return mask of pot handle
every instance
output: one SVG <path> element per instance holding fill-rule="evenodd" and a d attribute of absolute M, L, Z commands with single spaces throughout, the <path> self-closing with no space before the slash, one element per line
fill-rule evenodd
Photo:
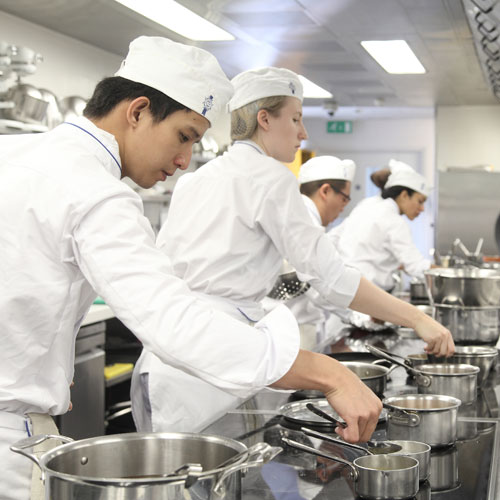
<path fill-rule="evenodd" d="M 388 368 L 388 370 L 385 374 L 386 376 L 393 372 L 399 365 L 394 364 L 388 360 L 386 359 L 378 359 L 372 362 L 373 365 L 381 366 L 385 367 L 384 363 L 388 363 L 390 365 L 385 368 Z"/>
<path fill-rule="evenodd" d="M 417 427 L 420 423 L 420 417 L 418 414 L 395 408 L 384 404 L 384 407 L 389 410 L 387 414 L 387 418 L 391 420 L 395 425 L 398 425 L 410 427 Z"/>
<path fill-rule="evenodd" d="M 45 435 L 39 434 L 41 435 L 35 435 L 21 440 L 17 442 L 10 446 L 10 450 L 16 453 L 23 455 L 31 460 L 41 469 L 39 458 L 33 453 L 25 451 L 26 448 L 31 448 L 40 444 L 49 439 L 56 439 L 65 443 L 73 442 L 73 439 L 64 436 L 47 434 Z"/>
<path fill-rule="evenodd" d="M 305 434 L 312 437 L 336 444 L 341 446 L 345 446 L 362 452 L 367 455 L 371 454 L 367 449 L 361 446 L 357 445 L 338 439 L 334 438 L 330 436 L 311 429 L 305 427 L 301 427 L 301 431 Z"/>
<path fill-rule="evenodd" d="M 282 437 L 281 440 L 291 447 L 296 448 L 309 453 L 341 463 L 351 468 L 351 476 L 354 481 L 357 481 L 359 475 L 357 470 L 355 466 L 349 461 L 336 456 L 331 455 L 322 451 L 307 445 L 297 442 L 286 437 Z"/>
<path fill-rule="evenodd" d="M 224 469 L 218 476 L 212 491 L 217 497 L 223 497 L 225 494 L 225 481 L 229 476 L 238 471 L 242 471 L 252 467 L 260 466 L 266 463 L 283 451 L 283 448 L 279 447 L 275 447 L 263 442 L 259 442 L 249 448 L 247 458 L 243 463 L 237 464 Z"/>
<path fill-rule="evenodd" d="M 382 349 L 376 347 L 372 345 L 367 344 L 366 347 L 369 352 L 377 357 L 382 358 L 402 367 L 406 369 L 411 374 L 416 376 L 416 380 L 418 384 L 424 387 L 429 387 L 432 381 L 430 377 L 425 374 L 421 371 L 414 368 L 405 362 L 400 361 L 397 359 L 390 353 Z"/>

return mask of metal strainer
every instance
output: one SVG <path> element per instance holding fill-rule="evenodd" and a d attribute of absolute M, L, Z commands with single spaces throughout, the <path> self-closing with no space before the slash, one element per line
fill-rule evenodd
<path fill-rule="evenodd" d="M 284 260 L 282 267 L 282 270 L 268 296 L 273 299 L 280 300 L 288 300 L 301 295 L 307 291 L 310 287 L 309 283 L 300 281 L 295 270 Z"/>

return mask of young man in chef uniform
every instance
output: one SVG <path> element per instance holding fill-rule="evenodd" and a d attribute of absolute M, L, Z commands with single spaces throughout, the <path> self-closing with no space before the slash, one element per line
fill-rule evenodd
<path fill-rule="evenodd" d="M 174 190 L 167 219 L 158 236 L 158 245 L 171 259 L 174 272 L 185 280 L 201 300 L 245 323 L 253 324 L 266 316 L 260 302 L 273 287 L 284 258 L 305 277 L 331 307 L 351 307 L 415 329 L 427 342 L 429 350 L 451 355 L 454 347 L 450 332 L 416 308 L 387 294 L 362 277 L 358 271 L 343 264 L 323 229 L 313 224 L 298 190 L 297 179 L 283 163 L 292 161 L 301 143 L 308 136 L 302 121 L 302 85 L 297 75 L 287 69 L 268 67 L 243 72 L 232 80 L 236 92 L 229 104 L 233 145 L 222 155 L 183 177 Z M 181 430 L 200 431 L 228 408 L 235 407 L 242 401 L 229 397 L 217 388 L 163 363 L 146 347 L 135 367 L 132 383 L 132 398 L 134 417 L 139 430 L 168 431 Z M 352 426 L 365 421 L 356 416 L 363 399 L 367 405 L 376 404 L 374 394 L 351 381 L 348 369 L 326 356 L 318 354 L 317 363 L 334 372 L 346 399 L 328 396 L 330 403 L 348 423 L 347 428 L 337 430 L 345 439 L 356 439 L 350 434 Z"/>
<path fill-rule="evenodd" d="M 356 164 L 351 160 L 342 160 L 333 156 L 318 156 L 310 159 L 302 165 L 299 171 L 298 179 L 302 198 L 314 225 L 325 228 L 337 218 L 350 201 L 351 186 L 355 174 Z M 330 313 L 320 305 L 322 301 L 314 288 L 309 288 L 306 293 L 286 301 L 286 305 L 291 309 L 299 324 L 301 335 L 301 347 L 313 349 L 327 337 L 325 323 Z"/>
<path fill-rule="evenodd" d="M 189 164 L 193 144 L 199 140 L 232 95 L 233 89 L 214 57 L 203 50 L 157 37 L 139 37 L 130 44 L 129 54 L 114 77 L 99 82 L 82 118 L 69 121 L 44 134 L 0 138 L 0 276 L 1 280 L 0 313 L 3 320 L 0 337 L 0 465 L 2 472 L 0 487 L 2 499 L 28 500 L 33 463 L 8 449 L 10 445 L 30 435 L 55 432 L 50 416 L 65 413 L 70 403 L 70 386 L 73 376 L 75 338 L 80 325 L 97 294 L 103 297 L 118 318 L 161 360 L 237 397 L 246 398 L 264 387 L 319 389 L 328 394 L 332 404 L 345 401 L 363 385 L 354 377 L 340 377 L 320 355 L 299 350 L 298 328 L 292 314 L 284 307 L 262 319 L 253 328 L 203 303 L 172 271 L 170 260 L 156 248 L 151 223 L 144 217 L 141 198 L 120 179 L 127 176 L 145 189 Z M 354 410 L 348 440 L 367 439 L 375 427 L 381 404 L 363 397 Z M 38 467 L 33 468 L 34 499 L 41 496 Z"/>

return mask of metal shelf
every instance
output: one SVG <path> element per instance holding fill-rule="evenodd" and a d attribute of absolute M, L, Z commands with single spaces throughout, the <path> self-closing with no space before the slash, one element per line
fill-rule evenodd
<path fill-rule="evenodd" d="M 21 122 L 13 120 L 0 119 L 0 134 L 12 134 L 29 133 L 33 133 L 46 132 L 49 128 L 43 125 Z"/>

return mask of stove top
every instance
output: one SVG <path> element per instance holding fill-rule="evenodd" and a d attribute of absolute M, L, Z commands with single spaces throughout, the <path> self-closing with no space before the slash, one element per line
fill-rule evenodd
<path fill-rule="evenodd" d="M 263 391 L 243 405 L 240 409 L 230 412 L 204 431 L 204 433 L 224 435 L 241 441 L 249 446 L 262 440 L 274 446 L 281 446 L 284 450 L 274 460 L 260 468 L 250 469 L 243 480 L 242 500 L 335 500 L 357 499 L 354 482 L 350 477 L 350 469 L 344 465 L 290 447 L 281 440 L 284 436 L 351 461 L 360 456 L 360 452 L 306 436 L 301 431 L 289 427 L 277 411 L 282 405 L 297 400 L 293 394 L 274 391 Z M 454 445 L 444 448 L 433 449 L 431 455 L 431 473 L 429 479 L 421 484 L 416 499 L 451 500 L 489 500 L 500 499 L 500 458 L 499 402 L 500 398 L 500 369 L 492 373 L 487 385 L 478 395 L 476 402 L 459 408 L 457 427 L 458 439 Z M 404 370 L 400 369 L 393 372 L 385 396 L 416 392 Z M 372 439 L 384 439 L 386 435 L 386 422 L 381 420 Z"/>

